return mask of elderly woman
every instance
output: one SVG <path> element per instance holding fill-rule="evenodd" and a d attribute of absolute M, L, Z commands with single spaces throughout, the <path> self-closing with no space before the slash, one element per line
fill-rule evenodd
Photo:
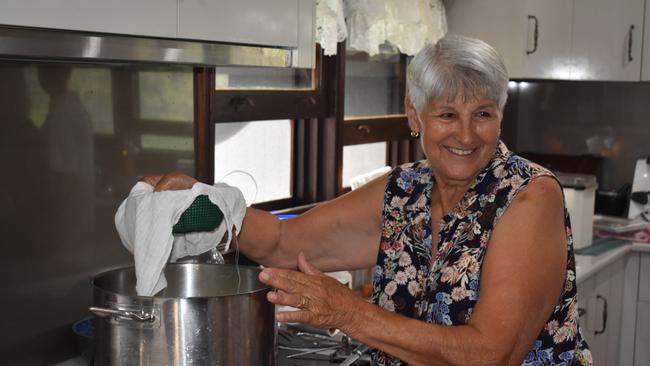
<path fill-rule="evenodd" d="M 570 226 L 560 185 L 549 171 L 514 154 L 499 140 L 503 109 L 506 101 L 508 77 L 502 60 L 495 50 L 480 40 L 450 35 L 423 49 L 409 65 L 406 110 L 412 135 L 419 138 L 427 160 L 402 165 L 355 191 L 320 205 L 293 220 L 279 221 L 266 212 L 248 208 L 238 242 L 241 252 L 266 266 L 259 279 L 279 290 L 268 294 L 269 302 L 297 307 L 298 311 L 277 313 L 278 321 L 305 323 L 322 328 L 336 328 L 374 348 L 373 361 L 379 365 L 417 364 L 422 365 L 591 365 L 591 356 L 578 325 L 574 256 Z M 371 267 L 375 266 L 372 304 L 321 272 Z M 157 190 L 187 188 L 195 181 L 187 176 L 173 175 L 154 179 Z"/>

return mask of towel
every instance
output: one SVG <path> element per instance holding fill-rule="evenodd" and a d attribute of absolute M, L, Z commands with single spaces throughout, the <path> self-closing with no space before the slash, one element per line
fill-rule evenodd
<path fill-rule="evenodd" d="M 153 296 L 168 285 L 163 270 L 168 261 L 174 261 L 181 257 L 198 255 L 215 248 L 226 234 L 225 244 L 218 246 L 223 252 L 227 251 L 232 238 L 230 228 L 234 227 L 239 233 L 246 209 L 246 203 L 240 190 L 223 183 L 218 183 L 212 186 L 196 182 L 191 189 L 185 190 L 154 192 L 152 186 L 144 182 L 138 182 L 131 190 L 129 196 L 121 203 L 115 216 L 115 225 L 122 243 L 134 256 L 137 283 L 136 288 L 138 296 Z M 225 218 L 214 231 L 172 235 L 172 228 L 178 221 L 181 215 L 192 203 L 198 195 L 207 195 L 211 202 L 218 206 Z"/>

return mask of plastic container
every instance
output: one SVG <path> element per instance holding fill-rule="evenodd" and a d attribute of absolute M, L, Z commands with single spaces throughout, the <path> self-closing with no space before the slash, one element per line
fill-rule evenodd
<path fill-rule="evenodd" d="M 597 186 L 596 177 L 592 175 L 568 174 L 561 173 L 557 175 L 563 189 L 566 207 L 569 213 L 573 235 L 574 245 L 574 249 L 579 249 L 591 245 L 593 236 L 593 230 L 595 199 Z"/>

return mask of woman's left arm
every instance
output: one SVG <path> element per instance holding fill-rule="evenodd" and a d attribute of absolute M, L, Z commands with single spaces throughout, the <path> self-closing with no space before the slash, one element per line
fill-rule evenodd
<path fill-rule="evenodd" d="M 481 271 L 480 297 L 468 324 L 460 326 L 444 326 L 430 324 L 387 311 L 366 302 L 335 281 L 323 275 L 301 255 L 298 261 L 300 272 L 270 268 L 263 270 L 260 280 L 277 288 L 279 292 L 270 292 L 268 298 L 273 303 L 290 305 L 302 309 L 296 312 L 278 313 L 278 321 L 301 322 L 324 328 L 339 328 L 351 337 L 415 365 L 465 365 L 470 364 L 493 365 L 520 365 L 555 307 L 564 284 L 567 249 L 562 192 L 557 182 L 551 177 L 541 177 L 534 180 L 518 194 L 493 231 Z"/>

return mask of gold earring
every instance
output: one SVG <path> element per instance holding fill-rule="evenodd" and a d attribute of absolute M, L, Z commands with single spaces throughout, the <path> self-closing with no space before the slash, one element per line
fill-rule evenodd
<path fill-rule="evenodd" d="M 411 131 L 411 134 L 410 132 L 411 137 L 416 138 L 418 138 L 420 134 L 418 133 L 420 132 L 415 131 Z"/>

